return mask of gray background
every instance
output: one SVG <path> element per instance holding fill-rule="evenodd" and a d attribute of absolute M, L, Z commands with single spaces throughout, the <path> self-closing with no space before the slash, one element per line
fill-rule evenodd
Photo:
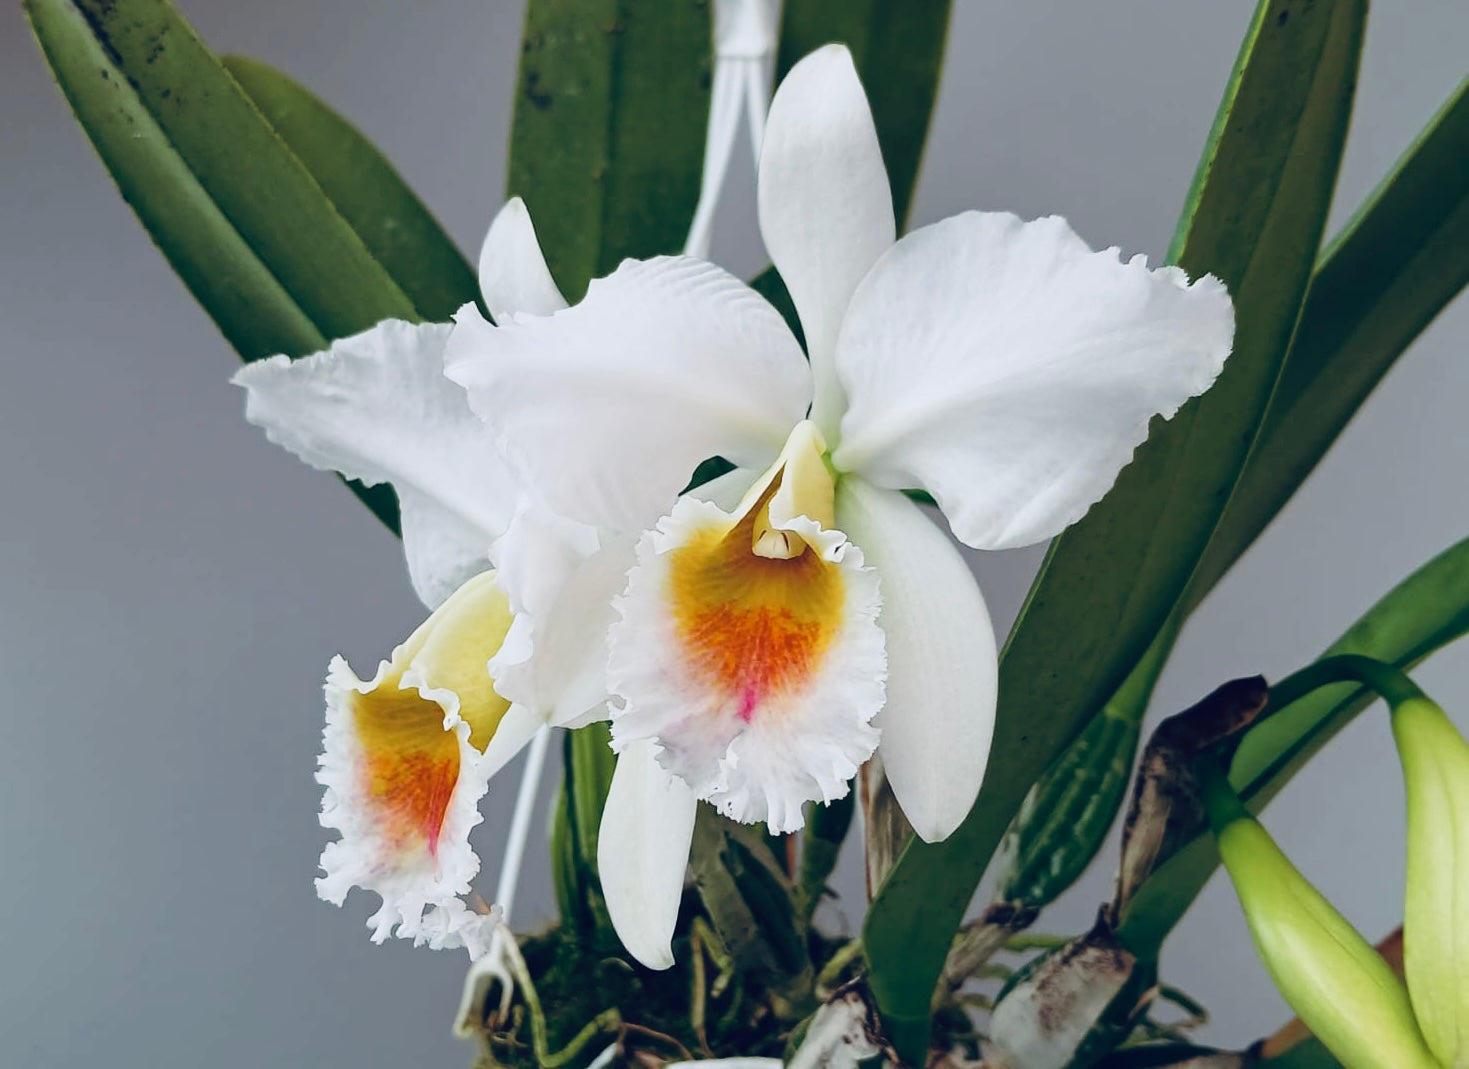
<path fill-rule="evenodd" d="M 0 434 L 0 657 L 7 693 L 0 771 L 0 1060 L 9 1065 L 463 1065 L 471 1053 L 446 1034 L 464 963 L 459 955 L 368 944 L 361 896 L 339 912 L 316 901 L 310 884 L 323 836 L 315 821 L 320 682 L 328 656 L 340 650 L 364 671 L 419 619 L 396 544 L 333 479 L 307 470 L 242 422 L 240 394 L 225 382 L 236 361 L 118 198 L 52 84 L 13 2 L 0 13 L 0 143 L 3 147 Z M 1236 2 L 990 3 L 958 0 L 947 68 L 914 215 L 920 224 L 969 207 L 1066 214 L 1091 242 L 1161 255 L 1252 4 Z M 1469 306 L 1461 302 L 1435 324 L 1377 393 L 1291 507 L 1196 617 L 1162 683 L 1157 711 L 1176 709 L 1232 675 L 1285 672 L 1309 658 L 1385 589 L 1469 528 L 1464 476 Z M 182 7 L 216 48 L 258 55 L 296 74 L 374 137 L 470 250 L 500 201 L 521 4 L 442 0 L 407 5 L 379 0 L 183 0 Z M 1365 716 L 1272 806 L 1267 821 L 1295 859 L 1373 939 L 1401 914 L 1401 787 L 1383 717 Z M 1335 220 L 1344 218 L 1464 74 L 1469 8 L 1455 0 L 1384 0 L 1375 7 Z M 1228 887 L 1216 880 L 1168 947 L 1165 974 L 1214 1010 L 1208 1037 L 1242 1044 L 1285 1018 L 1257 963 Z M 759 267 L 748 162 L 740 162 L 716 238 L 716 256 L 738 271 Z M 1001 628 L 1008 627 L 1039 557 L 1037 549 L 975 559 Z M 1450 650 L 1421 673 L 1427 687 L 1469 724 L 1469 657 Z M 509 775 L 493 784 L 479 840 L 491 874 L 515 786 Z M 1043 928 L 1085 925 L 1113 866 L 1111 854 Z M 544 856 L 534 850 L 519 922 L 551 914 Z"/>

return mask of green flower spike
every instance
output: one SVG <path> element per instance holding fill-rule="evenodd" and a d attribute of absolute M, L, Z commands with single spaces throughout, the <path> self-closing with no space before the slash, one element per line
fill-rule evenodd
<path fill-rule="evenodd" d="M 1455 1069 L 1469 1069 L 1469 744 L 1439 707 L 1421 695 L 1398 703 L 1392 711 L 1392 727 L 1404 774 L 1407 799 L 1407 872 L 1404 918 L 1404 965 L 1412 1006 L 1428 1046 L 1441 1065 Z"/>

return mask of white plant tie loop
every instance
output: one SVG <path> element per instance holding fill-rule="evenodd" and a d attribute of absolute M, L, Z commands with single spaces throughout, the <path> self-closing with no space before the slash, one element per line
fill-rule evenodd
<path fill-rule="evenodd" d="M 700 196 L 684 249 L 686 255 L 708 258 L 713 224 L 743 112 L 746 118 L 753 157 L 757 163 L 771 97 L 777 22 L 776 0 L 714 0 L 714 50 L 715 58 Z"/>
<path fill-rule="evenodd" d="M 513 980 L 505 960 L 505 940 L 528 838 L 531 817 L 539 791 L 551 730 L 550 726 L 543 726 L 537 731 L 528 748 L 507 838 L 505 853 L 495 893 L 495 904 L 501 911 L 501 922 L 495 928 L 487 954 L 471 964 L 464 982 L 460 1005 L 453 1031 L 463 1039 L 475 1034 L 485 998 L 494 982 L 500 985 L 500 1015 L 507 1013 L 514 987 Z"/>

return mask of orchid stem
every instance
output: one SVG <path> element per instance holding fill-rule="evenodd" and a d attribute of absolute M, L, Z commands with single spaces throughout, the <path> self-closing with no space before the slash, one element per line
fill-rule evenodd
<path fill-rule="evenodd" d="M 1313 691 L 1337 683 L 1356 682 L 1377 693 L 1392 708 L 1405 701 L 1425 698 L 1423 691 L 1400 669 L 1394 665 L 1362 655 L 1348 654 L 1325 658 L 1311 664 L 1288 676 L 1270 688 L 1270 699 L 1267 716 L 1299 700 Z"/>

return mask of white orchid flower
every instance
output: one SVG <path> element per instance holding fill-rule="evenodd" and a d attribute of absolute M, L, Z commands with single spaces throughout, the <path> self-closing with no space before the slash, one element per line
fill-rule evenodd
<path fill-rule="evenodd" d="M 605 704 L 605 631 L 613 616 L 610 602 L 633 558 L 630 540 L 609 551 L 593 530 L 546 512 L 501 460 L 488 428 L 471 412 L 463 391 L 442 374 L 449 325 L 389 321 L 295 362 L 281 355 L 247 366 L 233 380 L 248 390 L 247 417 L 306 463 L 372 484 L 391 482 L 400 501 L 404 547 L 414 589 L 433 614 L 366 682 L 334 658 L 325 685 L 327 716 L 318 780 L 325 786 L 321 822 L 341 834 L 321 855 L 320 897 L 339 905 L 353 885 L 379 893 L 383 907 L 368 921 L 377 942 L 394 933 L 436 947 L 467 946 L 473 957 L 487 951 L 497 918 L 470 910 L 462 900 L 480 866 L 468 840 L 490 778 L 546 724 L 572 724 Z M 483 245 L 480 279 L 485 304 L 497 318 L 564 309 L 521 203 L 513 200 L 497 217 Z"/>
<path fill-rule="evenodd" d="M 1150 425 L 1214 382 L 1232 345 L 1233 309 L 1221 283 L 1088 248 L 1059 217 L 1026 223 L 1008 214 L 966 212 L 896 239 L 891 196 L 870 111 L 847 49 L 830 45 L 801 61 L 778 88 L 767 123 L 758 181 L 760 231 L 799 312 L 810 362 L 778 313 L 748 286 L 715 266 L 684 256 L 625 262 L 567 310 L 483 321 L 471 306 L 458 314 L 445 361 L 510 462 L 557 514 L 599 530 L 643 535 L 608 647 L 614 745 L 621 753 L 599 840 L 601 876 L 611 914 L 628 949 L 648 966 L 666 966 L 698 797 L 732 817 L 788 832 L 800 826 L 803 802 L 833 800 L 876 748 L 904 813 L 924 840 L 947 837 L 969 811 L 986 770 L 996 703 L 997 651 L 985 603 L 959 552 L 903 490 L 931 492 L 958 540 L 982 550 L 1028 545 L 1060 533 L 1106 492 Z M 703 495 L 677 496 L 698 464 L 719 455 L 737 467 Z"/>

